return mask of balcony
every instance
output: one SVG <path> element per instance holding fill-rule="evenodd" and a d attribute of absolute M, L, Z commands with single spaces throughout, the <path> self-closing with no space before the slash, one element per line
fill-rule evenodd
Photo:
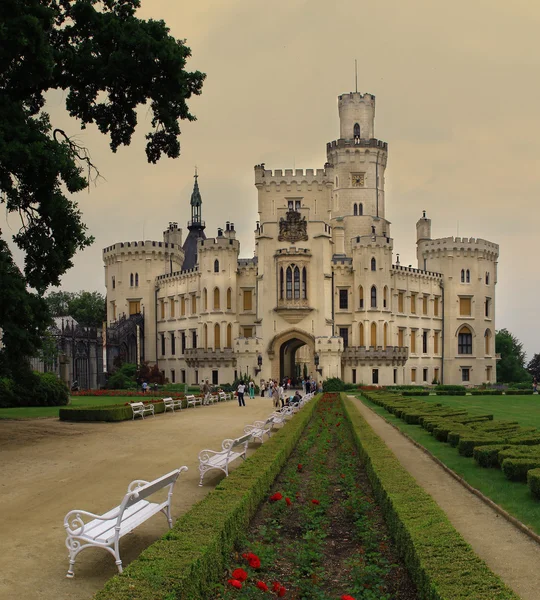
<path fill-rule="evenodd" d="M 282 299 L 278 300 L 277 307 L 273 310 L 289 323 L 294 324 L 298 323 L 310 313 L 314 309 L 309 306 L 307 299 Z"/>
<path fill-rule="evenodd" d="M 226 348 L 217 350 L 200 348 L 186 348 L 184 356 L 186 362 L 189 367 L 206 367 L 214 365 L 216 366 L 236 366 L 236 358 L 232 348 Z"/>
<path fill-rule="evenodd" d="M 387 365 L 403 366 L 406 362 L 408 358 L 408 347 L 399 347 L 387 346 L 386 348 L 380 347 L 367 347 L 349 346 L 343 352 L 341 358 L 342 364 L 352 366 L 365 363 L 383 363 Z"/>

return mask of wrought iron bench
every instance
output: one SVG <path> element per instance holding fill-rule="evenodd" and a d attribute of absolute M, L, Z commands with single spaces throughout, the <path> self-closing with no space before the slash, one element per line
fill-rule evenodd
<path fill-rule="evenodd" d="M 130 405 L 132 409 L 133 413 L 133 419 L 134 421 L 136 416 L 140 416 L 144 419 L 145 414 L 150 414 L 155 417 L 154 409 L 154 405 L 152 403 L 148 404 L 144 404 L 143 402 L 131 402 Z"/>
<path fill-rule="evenodd" d="M 202 486 L 203 478 L 208 471 L 216 469 L 223 471 L 228 477 L 228 468 L 230 463 L 239 458 L 245 459 L 248 444 L 252 436 L 248 433 L 236 439 L 227 439 L 222 442 L 222 451 L 215 451 L 206 449 L 199 452 L 199 463 L 200 479 L 199 486 Z"/>
<path fill-rule="evenodd" d="M 164 398 L 163 400 L 165 407 L 165 412 L 170 409 L 173 413 L 175 410 L 175 408 L 180 408 L 178 409 L 182 410 L 182 402 L 183 402 L 181 398 L 174 398 L 170 397 L 168 398 Z"/>

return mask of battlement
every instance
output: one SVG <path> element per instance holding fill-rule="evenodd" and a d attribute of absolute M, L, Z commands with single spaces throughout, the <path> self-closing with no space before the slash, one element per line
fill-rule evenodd
<path fill-rule="evenodd" d="M 155 248 L 170 249 L 176 249 L 178 251 L 182 249 L 177 244 L 147 240 L 145 241 L 133 241 L 116 243 L 103 249 L 103 255 L 105 256 L 117 253 L 124 253 L 129 250 L 130 252 L 137 251 L 141 252 L 150 251 Z"/>
<path fill-rule="evenodd" d="M 373 148 L 386 151 L 388 150 L 388 143 L 374 138 L 369 139 L 341 139 L 330 142 L 327 143 L 327 153 L 334 149 L 343 148 L 352 148 L 356 149 L 361 148 Z"/>
<path fill-rule="evenodd" d="M 492 254 L 498 257 L 499 251 L 499 245 L 480 238 L 447 237 L 438 239 L 424 240 L 418 243 L 422 251 L 451 251 L 455 252 L 466 251 L 484 251 Z"/>
<path fill-rule="evenodd" d="M 360 236 L 352 237 L 351 242 L 352 248 L 377 247 L 393 247 L 393 238 L 386 236 L 377 235 L 371 234 Z"/>
<path fill-rule="evenodd" d="M 272 183 L 279 185 L 289 185 L 293 183 L 300 184 L 305 182 L 309 185 L 314 184 L 322 184 L 327 183 L 328 179 L 327 174 L 325 169 L 284 169 L 268 170 L 264 168 L 264 164 L 254 166 L 255 172 L 255 184 L 268 185 Z"/>
<path fill-rule="evenodd" d="M 408 273 L 419 276 L 423 276 L 429 278 L 442 279 L 442 274 L 435 272 L 427 271 L 411 267 L 407 267 L 397 264 L 399 265 L 392 265 L 392 273 Z"/>
<path fill-rule="evenodd" d="M 218 237 L 214 238 L 198 239 L 198 252 L 208 250 L 210 251 L 218 249 L 230 249 L 235 251 L 239 251 L 239 241 L 233 238 L 223 236 Z"/>
<path fill-rule="evenodd" d="M 291 247 L 285 248 L 277 249 L 274 255 L 276 257 L 281 255 L 288 256 L 311 256 L 311 250 L 304 248 Z"/>
<path fill-rule="evenodd" d="M 256 268 L 258 264 L 258 257 L 254 256 L 256 257 L 248 258 L 242 258 L 238 259 L 238 268 Z"/>
<path fill-rule="evenodd" d="M 367 93 L 363 94 L 359 92 L 350 92 L 338 96 L 338 105 L 353 104 L 367 104 L 371 105 L 375 103 L 375 96 L 371 94 Z"/>
<path fill-rule="evenodd" d="M 167 274 L 160 275 L 156 277 L 156 281 L 175 280 L 183 280 L 191 278 L 194 275 L 199 275 L 200 273 L 198 267 L 194 267 L 194 268 L 183 271 L 175 271 L 171 273 Z"/>

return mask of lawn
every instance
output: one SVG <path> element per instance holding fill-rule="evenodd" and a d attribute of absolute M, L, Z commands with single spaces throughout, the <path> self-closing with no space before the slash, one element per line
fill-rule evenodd
<path fill-rule="evenodd" d="M 540 534 L 540 503 L 531 494 L 527 485 L 523 483 L 508 481 L 500 469 L 488 469 L 478 466 L 474 459 L 461 456 L 456 449 L 445 443 L 437 441 L 429 432 L 419 425 L 409 425 L 377 405 L 362 397 L 362 401 L 375 412 L 419 443 L 472 486 L 477 489 L 538 534 Z M 518 421 L 523 426 L 540 426 L 540 402 L 537 396 L 525 397 L 486 396 L 482 397 L 422 397 L 418 399 L 431 401 L 467 409 L 471 414 L 492 412 L 495 419 L 510 419 Z"/>
<path fill-rule="evenodd" d="M 53 418 L 58 418 L 60 406 L 52 406 L 50 407 L 28 407 L 6 408 L 0 408 L 0 419 L 18 419 Z M 134 400 L 134 398 L 124 397 L 117 397 L 100 396 L 98 397 L 70 397 L 70 406 L 94 406 L 120 404 Z"/>

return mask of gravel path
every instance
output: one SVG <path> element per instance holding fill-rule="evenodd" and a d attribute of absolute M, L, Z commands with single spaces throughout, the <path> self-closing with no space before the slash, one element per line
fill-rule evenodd
<path fill-rule="evenodd" d="M 363 417 L 394 453 L 400 462 L 446 513 L 451 522 L 473 549 L 502 580 L 524 600 L 538 600 L 540 596 L 540 546 L 497 513 L 464 487 L 399 432 L 359 400 L 351 397 Z"/>
<path fill-rule="evenodd" d="M 213 471 L 205 477 L 203 488 L 198 486 L 198 452 L 204 448 L 219 449 L 223 439 L 240 435 L 245 425 L 267 417 L 272 411 L 272 400 L 257 397 L 253 400 L 246 399 L 246 407 L 240 409 L 235 401 L 159 415 L 141 420 L 116 423 L 67 423 L 52 419 L 25 421 L 0 421 L 0 513 L 3 517 L 0 529 L 0 599 L 57 600 L 89 600 L 117 570 L 113 558 L 108 552 L 97 549 L 84 550 L 77 558 L 74 580 L 65 579 L 68 566 L 68 554 L 65 544 L 64 516 L 71 509 L 83 509 L 98 513 L 110 509 L 121 501 L 129 483 L 135 479 L 153 479 L 183 465 L 190 468 L 176 483 L 173 498 L 173 515 L 176 519 L 213 489 L 223 475 Z M 165 517 L 157 515 L 121 541 L 121 555 L 125 565 L 138 556 L 140 552 L 168 530 Z"/>

